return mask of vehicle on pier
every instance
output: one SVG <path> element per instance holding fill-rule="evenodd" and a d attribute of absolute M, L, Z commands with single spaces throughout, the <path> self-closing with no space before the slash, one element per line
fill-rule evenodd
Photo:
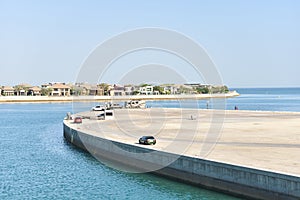
<path fill-rule="evenodd" d="M 114 118 L 114 111 L 112 110 L 104 110 L 106 111 L 101 111 L 99 115 L 97 115 L 98 119 L 103 120 L 115 119 Z"/>
<path fill-rule="evenodd" d="M 77 123 L 82 123 L 82 117 L 78 116 L 74 118 L 74 123 L 79 124 Z"/>
<path fill-rule="evenodd" d="M 108 102 L 109 103 L 105 103 L 106 107 L 106 109 L 120 109 L 124 107 L 119 103 L 116 103 Z"/>
<path fill-rule="evenodd" d="M 125 108 L 145 108 L 146 106 L 146 105 L 145 101 L 139 100 L 129 100 L 131 101 L 126 101 L 125 104 Z"/>
<path fill-rule="evenodd" d="M 103 111 L 107 108 L 103 105 L 97 105 L 91 109 L 93 110 L 91 111 Z"/>
<path fill-rule="evenodd" d="M 155 145 L 156 143 L 156 139 L 152 136 L 144 136 L 139 139 L 139 144 L 146 144 L 151 145 L 151 144 Z"/>

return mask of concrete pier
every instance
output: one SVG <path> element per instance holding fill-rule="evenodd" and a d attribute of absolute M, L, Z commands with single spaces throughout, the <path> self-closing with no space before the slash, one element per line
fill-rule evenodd
<path fill-rule="evenodd" d="M 66 139 L 77 146 L 87 150 L 100 159 L 114 160 L 128 166 L 135 167 L 177 179 L 209 188 L 249 198 L 260 199 L 300 199 L 300 141 L 300 113 L 278 112 L 231 111 L 180 109 L 162 109 L 127 109 L 115 110 L 115 120 L 96 120 L 97 112 L 90 111 L 77 114 L 86 118 L 82 124 L 75 124 L 69 120 L 64 120 L 64 134 Z M 153 146 L 138 145 L 138 138 L 144 135 L 154 135 L 157 140 L 157 144 Z"/>

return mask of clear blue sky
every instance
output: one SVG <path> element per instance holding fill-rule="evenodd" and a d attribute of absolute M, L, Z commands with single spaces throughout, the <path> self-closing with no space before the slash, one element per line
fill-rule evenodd
<path fill-rule="evenodd" d="M 39 84 L 52 81 L 74 82 L 82 62 L 97 45 L 114 35 L 131 29 L 143 27 L 160 27 L 178 31 L 192 38 L 204 47 L 218 68 L 225 84 L 231 87 L 300 87 L 300 82 L 300 1 L 296 0 L 277 1 L 273 0 L 267 1 L 251 0 L 202 1 L 198 0 L 192 1 L 157 0 L 145 1 L 78 1 L 74 0 L 66 1 L 54 0 L 50 1 L 29 1 L 0 0 L 0 85 L 12 85 L 23 83 Z"/>

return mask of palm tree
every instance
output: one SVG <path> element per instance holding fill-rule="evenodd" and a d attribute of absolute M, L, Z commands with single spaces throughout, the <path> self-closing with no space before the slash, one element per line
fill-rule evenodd
<path fill-rule="evenodd" d="M 20 85 L 15 85 L 17 86 L 14 86 L 15 95 L 19 96 L 20 95 L 20 91 L 25 89 L 24 88 L 24 87 Z"/>
<path fill-rule="evenodd" d="M 53 89 L 51 88 L 42 88 L 41 91 L 41 95 L 44 96 L 49 96 Z"/>

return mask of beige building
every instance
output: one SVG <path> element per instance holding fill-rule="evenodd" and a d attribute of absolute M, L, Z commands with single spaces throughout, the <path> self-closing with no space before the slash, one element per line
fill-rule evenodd
<path fill-rule="evenodd" d="M 35 96 L 40 96 L 41 94 L 41 88 L 36 86 L 29 88 L 28 93 L 30 94 L 28 95 Z"/>
<path fill-rule="evenodd" d="M 14 91 L 15 95 L 20 96 L 27 96 L 28 94 L 28 92 L 29 88 L 33 87 L 31 85 L 26 83 L 21 83 L 23 84 L 15 85 L 14 87 Z"/>
<path fill-rule="evenodd" d="M 101 85 L 85 83 L 76 83 L 75 85 L 71 87 L 73 91 L 72 90 L 72 95 L 84 95 L 99 96 L 103 96 L 104 94 L 104 90 L 102 86 Z"/>
<path fill-rule="evenodd" d="M 3 86 L 2 89 L 2 95 L 7 96 L 13 96 L 14 94 L 14 88 L 10 86 Z"/>
<path fill-rule="evenodd" d="M 109 95 L 112 96 L 123 96 L 125 95 L 125 91 L 124 86 L 118 85 L 114 85 L 109 91 Z"/>
<path fill-rule="evenodd" d="M 103 96 L 104 94 L 104 90 L 101 86 L 97 85 L 91 87 L 89 95 L 98 96 Z"/>
<path fill-rule="evenodd" d="M 54 83 L 56 84 L 52 84 L 48 87 L 52 89 L 51 93 L 50 91 L 50 96 L 70 96 L 70 88 L 71 90 L 70 86 L 67 85 L 63 83 Z"/>

